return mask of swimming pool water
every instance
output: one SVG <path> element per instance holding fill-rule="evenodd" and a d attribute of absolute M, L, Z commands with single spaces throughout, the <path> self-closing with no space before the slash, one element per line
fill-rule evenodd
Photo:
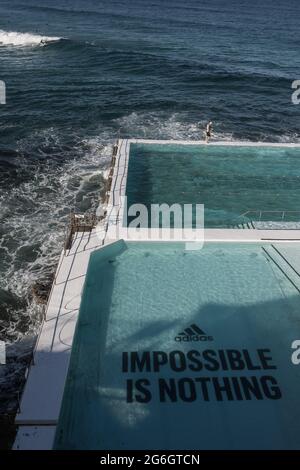
<path fill-rule="evenodd" d="M 299 279 L 293 263 L 300 259 L 300 245 L 292 247 L 248 244 L 206 244 L 201 251 L 186 252 L 181 244 L 144 244 L 119 242 L 92 253 L 86 279 L 55 443 L 55 449 L 228 449 L 299 448 L 300 416 L 300 367 L 291 363 L 291 343 L 299 337 L 300 314 Z M 233 354 L 233 364 L 227 358 Z M 283 253 L 286 261 L 276 250 Z"/>
<path fill-rule="evenodd" d="M 126 192 L 129 206 L 136 203 L 145 204 L 149 209 L 151 204 L 205 204 L 205 227 L 229 227 L 256 217 L 253 213 L 247 218 L 240 219 L 241 214 L 249 210 L 278 211 L 300 211 L 300 148 L 284 147 L 218 146 L 211 144 L 206 146 L 188 145 L 146 144 L 131 144 L 130 149 L 129 168 Z M 281 214 L 268 213 L 265 220 L 280 220 Z M 286 220 L 296 220 L 291 213 Z M 296 215 L 299 221 L 300 212 Z M 129 217 L 128 222 L 133 219 Z"/>

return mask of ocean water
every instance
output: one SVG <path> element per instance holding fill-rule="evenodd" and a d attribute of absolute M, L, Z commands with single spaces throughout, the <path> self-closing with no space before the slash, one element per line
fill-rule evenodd
<path fill-rule="evenodd" d="M 31 303 L 31 286 L 37 281 L 47 279 L 53 271 L 62 245 L 66 220 L 71 208 L 84 212 L 96 206 L 103 186 L 113 143 L 116 137 L 181 138 L 198 139 L 207 120 L 213 119 L 217 139 L 286 142 L 299 141 L 299 123 L 300 107 L 291 104 L 292 81 L 300 77 L 299 32 L 300 5 L 298 0 L 259 1 L 237 0 L 152 0 L 0 0 L 0 79 L 7 83 L 7 104 L 0 107 L 0 337 L 11 344 L 8 349 L 8 366 L 1 367 L 0 378 L 1 391 L 11 398 L 22 382 L 24 366 L 39 324 L 40 308 Z"/>

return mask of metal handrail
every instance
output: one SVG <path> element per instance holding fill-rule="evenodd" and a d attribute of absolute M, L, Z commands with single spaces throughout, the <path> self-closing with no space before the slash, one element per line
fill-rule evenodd
<path fill-rule="evenodd" d="M 259 216 L 258 220 L 261 221 L 263 215 L 266 214 L 277 214 L 281 215 L 281 220 L 285 220 L 286 215 L 297 214 L 299 214 L 299 222 L 300 220 L 300 210 L 298 211 L 284 210 L 248 210 L 241 215 L 237 217 L 240 218 L 248 217 L 249 215 L 250 214 L 258 214 Z"/>

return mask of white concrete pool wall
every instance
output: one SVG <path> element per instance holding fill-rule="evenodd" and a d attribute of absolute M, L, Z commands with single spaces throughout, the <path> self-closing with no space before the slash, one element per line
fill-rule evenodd
<path fill-rule="evenodd" d="M 126 192 L 130 144 L 135 143 L 193 145 L 208 145 L 201 141 L 164 141 L 156 140 L 124 139 L 119 141 L 107 209 L 107 216 L 96 229 L 91 232 L 77 233 L 70 250 L 62 252 L 47 306 L 45 318 L 34 351 L 34 364 L 30 367 L 20 405 L 20 412 L 16 417 L 15 421 L 19 428 L 13 449 L 52 449 L 55 432 L 59 417 L 65 383 L 67 375 L 75 328 L 78 316 L 82 291 L 86 275 L 90 254 L 104 245 L 116 241 L 112 228 L 113 224 L 119 224 L 120 234 L 125 236 L 122 225 L 124 213 L 122 205 L 122 197 Z M 296 242 L 300 240 L 300 230 L 271 230 L 211 229 L 205 229 L 204 233 L 205 241 L 214 242 L 243 242 L 247 243 L 269 241 Z M 236 142 L 223 142 L 213 142 L 213 145 L 288 147 L 300 147 L 300 144 L 284 144 Z M 139 238 L 130 238 L 130 240 L 149 240 L 145 233 L 141 232 Z M 176 241 L 176 230 L 173 235 L 172 241 Z"/>

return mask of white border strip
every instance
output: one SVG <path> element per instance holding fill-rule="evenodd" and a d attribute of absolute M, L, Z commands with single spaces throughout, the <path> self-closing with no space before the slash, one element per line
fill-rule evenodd
<path fill-rule="evenodd" d="M 158 144 L 162 145 L 166 144 L 183 145 L 197 146 L 201 145 L 206 146 L 217 146 L 256 147 L 271 147 L 294 148 L 300 148 L 300 143 L 279 143 L 263 142 L 241 141 L 215 141 L 211 140 L 208 145 L 203 139 L 198 141 L 180 140 L 166 140 L 144 139 L 126 139 L 129 144 L 133 143 L 136 144 Z"/>

